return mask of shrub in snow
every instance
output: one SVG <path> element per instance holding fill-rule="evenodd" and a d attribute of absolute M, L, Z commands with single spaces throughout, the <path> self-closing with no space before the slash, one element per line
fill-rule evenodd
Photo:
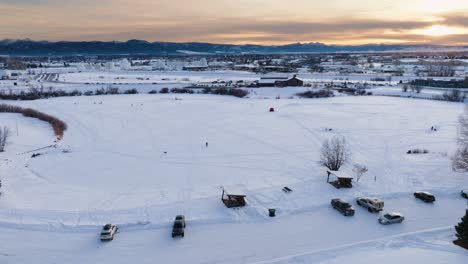
<path fill-rule="evenodd" d="M 241 89 L 237 89 L 233 88 L 235 89 L 229 89 L 228 94 L 236 97 L 242 98 L 248 95 L 249 93 L 248 91 Z"/>
<path fill-rule="evenodd" d="M 413 150 L 409 150 L 408 149 L 407 154 L 428 154 L 429 152 L 428 150 L 424 149 L 411 149 Z"/>
<path fill-rule="evenodd" d="M 362 96 L 367 94 L 365 93 L 367 93 L 365 89 L 357 89 L 355 93 L 355 95 L 361 95 Z"/>
<path fill-rule="evenodd" d="M 5 104 L 0 104 L 0 113 L 4 112 L 5 113 L 20 113 L 27 117 L 35 118 L 49 123 L 52 127 L 56 136 L 60 139 L 62 138 L 67 127 L 66 123 L 55 117 L 30 108 L 23 108 L 18 106 L 14 106 Z"/>
<path fill-rule="evenodd" d="M 10 131 L 9 131 L 8 127 L 4 126 L 6 127 L 0 128 L 0 152 L 4 152 L 5 151 L 5 147 L 7 143 L 8 139 L 10 135 Z"/>
<path fill-rule="evenodd" d="M 77 90 L 74 90 L 70 92 L 69 95 L 72 96 L 81 96 L 83 93 Z"/>
<path fill-rule="evenodd" d="M 325 140 L 322 144 L 320 160 L 320 164 L 326 167 L 331 170 L 338 171 L 341 167 L 349 159 L 350 153 L 348 149 L 346 141 L 344 137 L 332 137 L 334 138 Z"/>
<path fill-rule="evenodd" d="M 327 90 L 319 90 L 317 91 L 307 91 L 302 93 L 298 93 L 295 95 L 305 98 L 317 98 L 332 97 L 333 95 L 333 91 Z"/>
<path fill-rule="evenodd" d="M 150 93 L 148 94 L 157 94 L 157 90 L 152 90 L 148 92 Z"/>
<path fill-rule="evenodd" d="M 203 88 L 202 93 L 205 94 L 211 94 L 212 93 L 212 89 L 208 87 L 204 87 L 206 88 Z"/>
<path fill-rule="evenodd" d="M 96 89 L 94 93 L 96 95 L 105 95 L 106 93 L 105 89 L 103 88 L 99 89 Z"/>
<path fill-rule="evenodd" d="M 171 93 L 182 94 L 193 94 L 194 92 L 193 90 L 186 88 L 173 88 L 172 90 L 171 88 Z"/>
<path fill-rule="evenodd" d="M 448 91 L 444 92 L 441 99 L 444 100 L 454 102 L 463 102 L 465 99 L 465 94 L 461 92 L 458 90 L 450 90 L 452 91 Z"/>
<path fill-rule="evenodd" d="M 133 89 L 129 89 L 125 91 L 124 90 L 124 94 L 138 94 L 138 90 L 134 88 Z"/>
<path fill-rule="evenodd" d="M 228 93 L 228 89 L 223 87 L 219 87 L 221 88 L 216 88 L 213 92 L 213 94 L 220 95 L 227 95 Z"/>
<path fill-rule="evenodd" d="M 169 89 L 167 88 L 162 88 L 160 91 L 161 94 L 165 94 L 169 93 Z"/>
<path fill-rule="evenodd" d="M 113 95 L 120 94 L 119 88 L 110 86 L 108 88 L 107 86 L 106 93 L 106 94 Z"/>

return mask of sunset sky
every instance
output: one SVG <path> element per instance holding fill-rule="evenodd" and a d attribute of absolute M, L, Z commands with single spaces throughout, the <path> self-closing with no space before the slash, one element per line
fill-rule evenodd
<path fill-rule="evenodd" d="M 142 39 L 150 41 L 233 43 L 234 44 L 280 44 L 300 42 L 321 42 L 329 44 L 402 43 L 425 43 L 451 45 L 468 45 L 468 0 L 302 0 L 113 0 L 0 0 L 0 39 L 66 40 L 115 40 Z"/>

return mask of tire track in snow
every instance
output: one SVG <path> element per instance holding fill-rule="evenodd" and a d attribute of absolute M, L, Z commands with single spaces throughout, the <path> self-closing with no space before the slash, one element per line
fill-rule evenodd
<path fill-rule="evenodd" d="M 266 260 L 254 262 L 249 263 L 252 264 L 265 264 L 279 262 L 287 261 L 296 258 L 305 257 L 323 253 L 333 251 L 342 250 L 359 246 L 371 245 L 379 242 L 383 242 L 387 240 L 391 240 L 397 238 L 401 238 L 424 234 L 431 233 L 446 231 L 450 230 L 454 227 L 450 226 L 445 226 L 439 227 L 434 228 L 426 229 L 393 235 L 385 236 L 375 239 L 364 240 L 359 242 L 349 243 L 337 246 L 305 252 Z"/>

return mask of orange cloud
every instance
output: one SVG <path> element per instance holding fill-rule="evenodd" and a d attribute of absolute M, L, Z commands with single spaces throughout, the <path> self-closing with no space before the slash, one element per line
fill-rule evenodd
<path fill-rule="evenodd" d="M 441 1 L 421 0 L 408 1 L 398 0 L 389 1 L 353 0 L 331 0 L 320 2 L 305 0 L 198 0 L 195 4 L 188 0 L 99 0 L 70 0 L 66 1 L 50 0 L 3 0 L 0 4 L 0 38 L 29 38 L 39 40 L 115 40 L 144 39 L 150 41 L 172 41 L 183 42 L 192 41 L 226 43 L 281 44 L 295 42 L 322 42 L 330 44 L 397 43 L 413 43 L 417 42 L 453 45 L 468 44 L 465 37 L 468 27 L 468 0 L 444 0 L 441 8 Z M 441 10 L 447 13 L 438 13 L 433 10 Z"/>

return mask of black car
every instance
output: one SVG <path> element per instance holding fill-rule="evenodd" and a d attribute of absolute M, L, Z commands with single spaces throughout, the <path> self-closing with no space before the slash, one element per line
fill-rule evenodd
<path fill-rule="evenodd" d="M 175 220 L 173 226 L 172 232 L 172 236 L 173 238 L 177 236 L 185 237 L 184 236 L 184 231 L 185 225 L 184 221 L 180 220 Z"/>
<path fill-rule="evenodd" d="M 462 197 L 468 199 L 468 189 L 466 190 L 462 190 L 460 193 Z"/>
<path fill-rule="evenodd" d="M 175 217 L 175 221 L 178 221 L 179 220 L 183 222 L 183 226 L 184 228 L 186 227 L 185 216 L 183 215 L 178 215 Z"/>
<path fill-rule="evenodd" d="M 355 212 L 354 208 L 351 205 L 351 204 L 341 199 L 332 199 L 331 202 L 332 207 L 337 210 L 345 216 L 353 216 Z"/>
<path fill-rule="evenodd" d="M 414 195 L 414 197 L 423 201 L 427 203 L 431 203 L 436 201 L 434 200 L 436 200 L 434 195 L 428 192 L 415 192 Z"/>

